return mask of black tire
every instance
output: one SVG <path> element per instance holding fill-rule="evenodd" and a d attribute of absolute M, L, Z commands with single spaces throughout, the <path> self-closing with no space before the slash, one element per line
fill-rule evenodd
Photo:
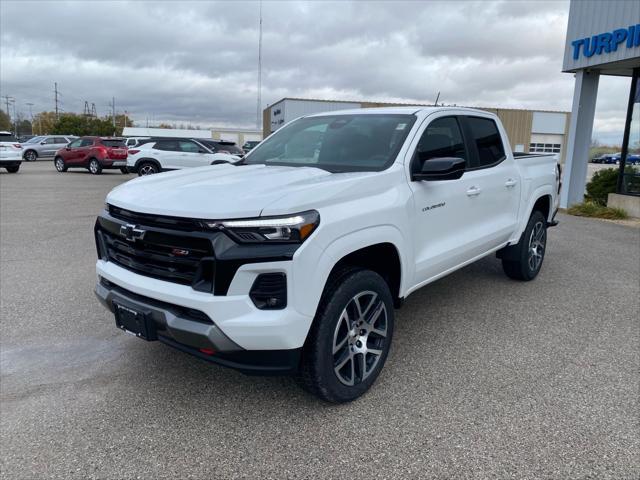
<path fill-rule="evenodd" d="M 376 380 L 387 358 L 393 335 L 394 320 L 393 301 L 388 285 L 382 277 L 373 271 L 358 269 L 348 269 L 330 278 L 317 310 L 316 316 L 304 346 L 298 381 L 305 390 L 328 402 L 341 403 L 352 401 L 364 394 Z M 357 305 L 364 311 L 364 315 L 358 316 Z"/>
<path fill-rule="evenodd" d="M 139 164 L 138 169 L 138 175 L 140 176 L 144 176 L 158 173 L 159 169 L 156 163 L 154 162 L 148 161 L 144 161 Z"/>
<path fill-rule="evenodd" d="M 64 161 L 65 160 L 60 157 L 56 157 L 54 160 L 54 165 L 57 171 L 60 173 L 66 172 L 68 169 Z"/>
<path fill-rule="evenodd" d="M 95 175 L 98 175 L 102 173 L 102 167 L 100 163 L 97 159 L 93 158 L 89 160 L 89 163 L 88 168 L 89 172 Z"/>
<path fill-rule="evenodd" d="M 503 258 L 502 263 L 503 269 L 506 275 L 513 279 L 523 281 L 529 281 L 534 279 L 538 274 L 541 268 L 543 262 L 546 249 L 547 233 L 547 226 L 546 217 L 539 211 L 537 210 L 532 213 L 527 225 L 518 243 L 514 246 L 508 247 L 511 251 L 507 258 Z"/>
<path fill-rule="evenodd" d="M 121 167 L 123 168 L 120 168 L 121 173 L 126 174 L 130 173 L 129 172 L 127 168 L 125 167 Z"/>
<path fill-rule="evenodd" d="M 16 173 L 19 171 L 20 167 L 20 165 L 15 165 L 17 166 L 11 166 L 5 167 L 8 173 Z"/>
<path fill-rule="evenodd" d="M 24 153 L 23 157 L 25 161 L 36 161 L 38 157 L 38 155 L 36 151 L 32 150 L 28 150 Z"/>

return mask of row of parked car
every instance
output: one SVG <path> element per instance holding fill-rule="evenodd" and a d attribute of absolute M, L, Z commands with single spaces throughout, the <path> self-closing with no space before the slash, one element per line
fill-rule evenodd
<path fill-rule="evenodd" d="M 1 166 L 13 173 L 18 172 L 22 160 L 33 161 L 45 157 L 53 157 L 55 168 L 60 172 L 64 172 L 71 168 L 85 168 L 93 174 L 99 174 L 105 169 L 119 169 L 124 173 L 136 173 L 146 175 L 164 171 L 222 163 L 232 163 L 240 160 L 246 152 L 254 148 L 259 142 L 252 141 L 246 142 L 241 149 L 236 143 L 222 140 L 185 138 L 124 138 L 89 136 L 79 138 L 74 136 L 62 135 L 38 136 L 21 143 L 9 132 L 0 132 L 0 154 Z"/>
<path fill-rule="evenodd" d="M 607 164 L 620 164 L 621 154 L 619 151 L 618 153 L 608 153 L 592 158 L 591 161 L 592 163 Z M 629 153 L 626 160 L 626 165 L 640 165 L 640 154 Z"/>

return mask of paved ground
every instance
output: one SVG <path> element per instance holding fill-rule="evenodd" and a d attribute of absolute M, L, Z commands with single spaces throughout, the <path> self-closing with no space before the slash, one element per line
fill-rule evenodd
<path fill-rule="evenodd" d="M 93 295 L 94 271 L 93 221 L 109 188 L 129 178 L 116 172 L 94 177 L 84 172 L 57 174 L 50 162 L 37 162 L 12 175 L 0 173 L 1 293 L 0 473 L 3 478 L 202 478 L 265 477 L 376 478 L 594 478 L 637 479 L 640 475 L 639 372 L 640 364 L 640 230 L 594 220 L 561 216 L 561 226 L 550 231 L 548 256 L 538 280 L 525 284 L 507 280 L 495 259 L 485 259 L 415 293 L 398 313 L 393 349 L 384 371 L 371 392 L 357 402 L 342 406 L 328 406 L 301 392 L 289 378 L 254 378 L 201 362 L 158 343 L 148 344 L 121 333 Z"/>

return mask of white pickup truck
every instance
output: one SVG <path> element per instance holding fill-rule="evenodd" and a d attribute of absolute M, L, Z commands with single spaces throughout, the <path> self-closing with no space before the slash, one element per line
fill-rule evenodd
<path fill-rule="evenodd" d="M 249 373 L 295 373 L 304 388 L 330 402 L 346 402 L 361 396 L 374 382 L 387 359 L 394 328 L 394 311 L 410 293 L 478 259 L 496 253 L 509 278 L 531 281 L 539 272 L 545 255 L 547 226 L 555 225 L 560 173 L 553 155 L 514 155 L 502 125 L 495 115 L 474 109 L 405 107 L 331 112 L 299 118 L 274 133 L 238 163 L 198 168 L 134 179 L 113 189 L 95 227 L 98 257 L 96 295 L 115 316 L 117 327 L 145 340 L 157 340 L 201 358 Z"/>

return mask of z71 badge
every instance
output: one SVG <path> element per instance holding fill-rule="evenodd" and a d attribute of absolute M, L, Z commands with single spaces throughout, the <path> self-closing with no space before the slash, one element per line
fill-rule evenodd
<path fill-rule="evenodd" d="M 436 204 L 422 208 L 422 211 L 425 212 L 438 208 L 445 206 L 445 202 L 441 202 L 441 203 Z"/>

